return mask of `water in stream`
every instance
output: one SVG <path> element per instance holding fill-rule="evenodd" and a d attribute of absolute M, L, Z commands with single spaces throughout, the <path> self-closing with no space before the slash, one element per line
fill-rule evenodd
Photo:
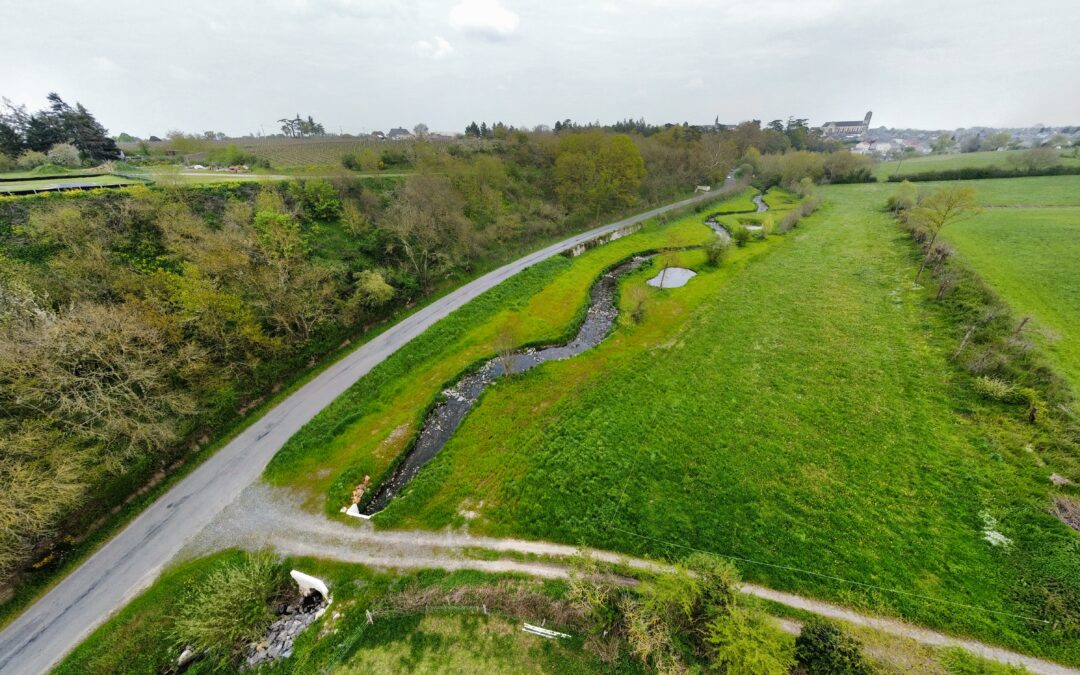
<path fill-rule="evenodd" d="M 484 363 L 477 371 L 467 374 L 443 392 L 445 398 L 432 409 L 427 416 L 415 444 L 390 477 L 381 483 L 370 502 L 360 512 L 367 517 L 381 511 L 400 490 L 438 453 L 453 434 L 486 387 L 504 374 L 503 358 L 497 357 Z M 545 362 L 573 357 L 597 345 L 608 335 L 618 315 L 616 300 L 617 281 L 619 277 L 640 267 L 649 258 L 635 257 L 604 274 L 593 286 L 590 292 L 590 305 L 585 318 L 575 338 L 565 344 L 515 352 L 507 358 L 511 374 L 521 373 Z"/>

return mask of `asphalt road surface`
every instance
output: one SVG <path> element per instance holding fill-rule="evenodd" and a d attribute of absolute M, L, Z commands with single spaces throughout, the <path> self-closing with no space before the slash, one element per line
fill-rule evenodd
<path fill-rule="evenodd" d="M 45 673 L 88 634 L 154 580 L 162 568 L 195 535 L 259 476 L 271 458 L 293 434 L 367 372 L 436 322 L 504 280 L 537 263 L 608 232 L 717 195 L 715 191 L 699 195 L 582 233 L 516 260 L 469 283 L 406 318 L 335 363 L 258 420 L 173 487 L 0 633 L 0 673 L 14 675 Z M 730 177 L 724 187 L 734 184 Z"/>

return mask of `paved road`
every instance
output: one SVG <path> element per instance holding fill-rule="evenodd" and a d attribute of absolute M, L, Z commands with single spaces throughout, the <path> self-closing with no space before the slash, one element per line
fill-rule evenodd
<path fill-rule="evenodd" d="M 0 673 L 11 675 L 44 673 L 104 620 L 155 579 L 161 568 L 222 509 L 234 501 L 244 488 L 257 479 L 273 455 L 300 428 L 361 377 L 431 325 L 504 280 L 554 255 L 604 234 L 647 219 L 664 212 L 718 196 L 716 192 L 699 195 L 585 232 L 523 257 L 474 280 L 401 321 L 333 365 L 267 413 L 157 500 L 130 524 L 0 633 Z M 730 177 L 724 187 L 734 185 Z"/>

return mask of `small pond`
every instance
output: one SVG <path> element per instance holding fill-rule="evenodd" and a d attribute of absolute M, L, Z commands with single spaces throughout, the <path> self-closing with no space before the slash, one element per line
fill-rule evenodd
<path fill-rule="evenodd" d="M 659 288 L 676 288 L 684 286 L 692 277 L 696 276 L 695 272 L 686 268 L 674 267 L 670 267 L 663 270 L 653 278 L 649 279 L 646 283 L 651 286 Z"/>

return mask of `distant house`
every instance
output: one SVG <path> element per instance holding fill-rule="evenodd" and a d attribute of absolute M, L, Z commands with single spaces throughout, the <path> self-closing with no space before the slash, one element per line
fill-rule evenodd
<path fill-rule="evenodd" d="M 862 121 L 830 121 L 825 123 L 821 128 L 823 134 L 830 137 L 844 137 L 861 136 L 866 133 L 869 128 L 872 112 L 868 111 Z"/>
<path fill-rule="evenodd" d="M 406 129 L 402 128 L 392 128 L 386 136 L 389 140 L 404 140 L 412 137 L 414 135 Z"/>
<path fill-rule="evenodd" d="M 386 137 L 384 133 L 380 131 L 375 131 L 370 134 L 372 139 L 381 141 L 385 139 Z"/>

